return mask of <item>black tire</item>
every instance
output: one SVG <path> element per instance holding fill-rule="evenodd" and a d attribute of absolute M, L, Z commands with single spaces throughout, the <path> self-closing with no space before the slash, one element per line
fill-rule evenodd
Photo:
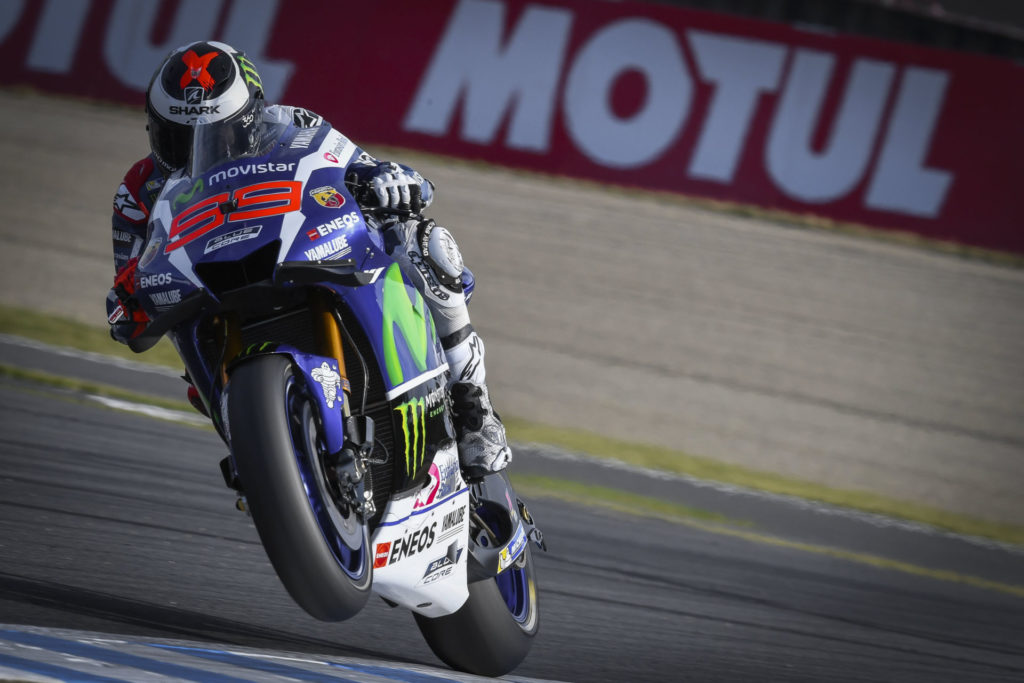
<path fill-rule="evenodd" d="M 320 462 L 314 404 L 309 397 L 299 372 L 287 357 L 268 354 L 248 360 L 234 369 L 229 387 L 228 413 L 233 455 L 249 509 L 266 553 L 290 596 L 310 615 L 325 622 L 349 619 L 362 609 L 370 594 L 372 571 L 366 527 L 353 514 L 343 515 L 331 498 Z"/>
<path fill-rule="evenodd" d="M 468 601 L 455 613 L 444 617 L 430 618 L 414 613 L 415 620 L 426 641 L 435 655 L 453 669 L 478 675 L 496 677 L 508 673 L 517 667 L 526 657 L 539 627 L 539 602 L 531 549 L 528 545 L 524 552 L 522 567 L 507 570 L 496 579 L 470 583 Z M 513 593 L 510 601 L 518 606 L 518 614 L 513 614 L 513 609 L 502 593 Z"/>

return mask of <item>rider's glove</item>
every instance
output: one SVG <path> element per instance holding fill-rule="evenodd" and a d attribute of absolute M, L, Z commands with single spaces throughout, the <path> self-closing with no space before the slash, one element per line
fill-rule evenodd
<path fill-rule="evenodd" d="M 118 270 L 114 280 L 113 290 L 119 301 L 124 314 L 123 320 L 145 324 L 149 322 L 149 318 L 141 308 L 134 295 L 136 290 L 135 278 L 138 262 L 138 258 L 131 258 L 122 268 Z"/>
<path fill-rule="evenodd" d="M 380 207 L 410 211 L 414 213 L 418 213 L 428 206 L 430 197 L 423 198 L 423 185 L 428 182 L 417 172 L 403 167 L 393 162 L 386 162 L 377 167 L 370 181 L 370 187 Z"/>

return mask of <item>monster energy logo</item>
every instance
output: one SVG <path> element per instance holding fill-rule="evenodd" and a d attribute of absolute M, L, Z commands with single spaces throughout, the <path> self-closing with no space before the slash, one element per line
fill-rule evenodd
<path fill-rule="evenodd" d="M 426 433 L 427 401 L 425 397 L 418 397 L 410 400 L 395 407 L 401 416 L 403 433 L 405 440 L 405 455 L 406 475 L 411 476 L 424 463 L 426 451 Z"/>
<path fill-rule="evenodd" d="M 238 54 L 237 59 L 242 74 L 248 84 L 258 88 L 262 89 L 262 85 L 260 77 L 253 63 L 244 56 Z"/>
<path fill-rule="evenodd" d="M 239 357 L 243 357 L 256 354 L 261 353 L 269 349 L 272 351 L 277 348 L 278 344 L 271 342 L 263 342 L 261 343 L 255 343 L 251 344 L 238 354 Z"/>
<path fill-rule="evenodd" d="M 183 192 L 176 197 L 175 198 L 172 203 L 172 208 L 176 208 L 181 203 L 190 201 L 197 191 L 202 191 L 204 186 L 203 179 L 199 177 L 194 183 L 191 189 L 187 193 Z"/>

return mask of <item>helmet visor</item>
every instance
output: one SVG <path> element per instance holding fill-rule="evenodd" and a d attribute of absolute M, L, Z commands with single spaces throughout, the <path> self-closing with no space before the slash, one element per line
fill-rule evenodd
<path fill-rule="evenodd" d="M 193 131 L 191 126 L 164 120 L 158 117 L 150 116 L 148 123 L 148 130 L 151 148 L 157 161 L 165 173 L 181 168 L 187 162 L 189 151 L 192 147 L 193 137 Z"/>

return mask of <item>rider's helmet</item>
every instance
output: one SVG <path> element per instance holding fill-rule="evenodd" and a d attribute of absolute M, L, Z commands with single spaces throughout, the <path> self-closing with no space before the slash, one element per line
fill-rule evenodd
<path fill-rule="evenodd" d="M 261 80 L 253 65 L 244 54 L 223 43 L 209 41 L 191 43 L 173 51 L 157 69 L 147 90 L 146 107 L 151 150 L 165 176 L 186 165 L 192 145 L 193 126 L 198 116 L 213 124 L 227 154 L 236 156 L 255 151 L 259 145 L 264 98 Z"/>

